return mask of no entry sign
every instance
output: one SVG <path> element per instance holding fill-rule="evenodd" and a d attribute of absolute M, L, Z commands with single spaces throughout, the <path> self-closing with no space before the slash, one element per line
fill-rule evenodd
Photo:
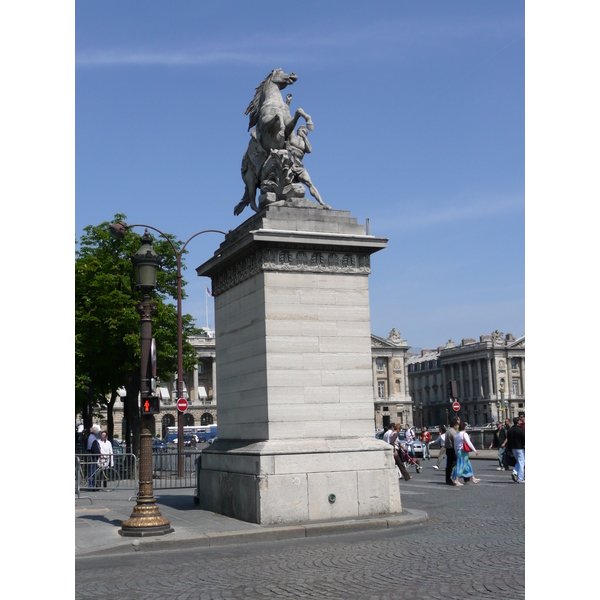
<path fill-rule="evenodd" d="M 188 403 L 186 399 L 184 398 L 179 398 L 176 405 L 178 410 L 181 412 L 185 412 L 186 411 L 188 407 Z"/>
<path fill-rule="evenodd" d="M 460 406 L 459 402 L 455 401 L 452 406 L 454 411 L 457 412 L 460 410 Z M 187 402 L 186 405 L 187 407 Z"/>

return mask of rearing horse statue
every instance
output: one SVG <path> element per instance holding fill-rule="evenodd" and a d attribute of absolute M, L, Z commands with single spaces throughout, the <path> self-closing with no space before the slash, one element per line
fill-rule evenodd
<path fill-rule="evenodd" d="M 294 116 L 291 115 L 288 104 L 283 101 L 281 91 L 296 81 L 297 77 L 294 73 L 286 74 L 280 68 L 272 71 L 256 89 L 255 95 L 244 114 L 249 116 L 249 131 L 256 126 L 247 150 L 242 161 L 242 177 L 246 185 L 245 195 L 234 209 L 234 214 L 239 215 L 247 205 L 251 205 L 254 211 L 258 211 L 255 199 L 256 191 L 260 185 L 260 169 L 271 150 L 281 150 L 285 148 L 286 140 L 293 131 L 299 119 L 304 118 L 307 128 L 312 131 L 314 127 L 311 117 L 301 108 L 296 110 Z"/>

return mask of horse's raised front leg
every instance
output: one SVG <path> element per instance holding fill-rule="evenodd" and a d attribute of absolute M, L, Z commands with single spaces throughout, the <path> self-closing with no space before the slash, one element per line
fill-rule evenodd
<path fill-rule="evenodd" d="M 297 109 L 294 115 L 291 120 L 286 123 L 285 130 L 285 134 L 286 140 L 295 128 L 298 122 L 301 117 L 305 119 L 306 123 L 307 129 L 314 132 L 314 126 L 311 117 L 307 114 L 301 109 Z"/>

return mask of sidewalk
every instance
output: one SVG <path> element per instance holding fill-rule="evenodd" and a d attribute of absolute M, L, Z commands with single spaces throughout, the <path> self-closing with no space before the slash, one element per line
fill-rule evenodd
<path fill-rule="evenodd" d="M 82 494 L 82 498 L 75 500 L 75 557 L 174 549 L 205 546 L 216 546 L 272 540 L 311 537 L 329 534 L 370 529 L 383 529 L 428 521 L 425 511 L 407 510 L 399 515 L 395 515 L 293 525 L 275 525 L 267 526 L 248 523 L 199 509 L 194 503 L 194 489 L 175 490 L 157 490 L 154 494 L 162 516 L 168 519 L 175 531 L 163 536 L 136 538 L 120 536 L 118 532 L 123 522 L 129 518 L 136 503 L 135 499 L 129 500 L 131 490 L 100 491 Z"/>
<path fill-rule="evenodd" d="M 417 510 L 403 510 L 403 514 L 291 525 L 259 525 L 245 522 L 199 509 L 194 503 L 194 489 L 155 490 L 154 495 L 162 515 L 169 520 L 175 532 L 162 536 L 140 538 L 122 537 L 118 532 L 122 523 L 130 517 L 136 503 L 135 498 L 130 499 L 133 490 L 82 492 L 81 498 L 75 500 L 75 557 L 92 556 L 208 546 L 216 546 L 274 540 L 310 537 L 372 529 L 384 529 L 425 522 L 429 519 L 426 512 Z M 479 457 L 471 456 L 472 460 L 497 459 L 497 451 L 479 450 Z M 437 457 L 437 451 L 432 451 L 432 460 Z"/>

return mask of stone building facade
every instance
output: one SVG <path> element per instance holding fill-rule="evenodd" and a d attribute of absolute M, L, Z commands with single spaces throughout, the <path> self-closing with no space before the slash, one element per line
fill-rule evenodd
<path fill-rule="evenodd" d="M 407 379 L 406 359 L 409 346 L 396 329 L 392 329 L 388 337 L 384 339 L 373 334 L 371 336 L 371 349 L 373 365 L 373 389 L 375 428 L 382 428 L 392 423 L 413 424 L 413 417 Z"/>
<path fill-rule="evenodd" d="M 412 404 L 414 424 L 419 427 L 435 425 L 447 422 L 446 411 L 448 407 L 444 390 L 441 364 L 439 355 L 441 348 L 435 350 L 423 349 L 419 355 L 409 355 L 407 359 L 407 371 L 409 390 Z"/>
<path fill-rule="evenodd" d="M 420 419 L 429 427 L 447 423 L 454 413 L 446 384 L 453 379 L 457 382 L 457 400 L 460 405 L 459 416 L 472 425 L 480 425 L 515 416 L 525 414 L 525 335 L 517 339 L 512 335 L 496 331 L 491 334 L 481 335 L 478 342 L 471 338 L 463 339 L 458 346 L 451 340 L 444 346 L 434 351 L 423 351 L 420 356 L 409 356 L 408 367 L 409 388 L 414 407 L 416 424 L 420 425 Z"/>

